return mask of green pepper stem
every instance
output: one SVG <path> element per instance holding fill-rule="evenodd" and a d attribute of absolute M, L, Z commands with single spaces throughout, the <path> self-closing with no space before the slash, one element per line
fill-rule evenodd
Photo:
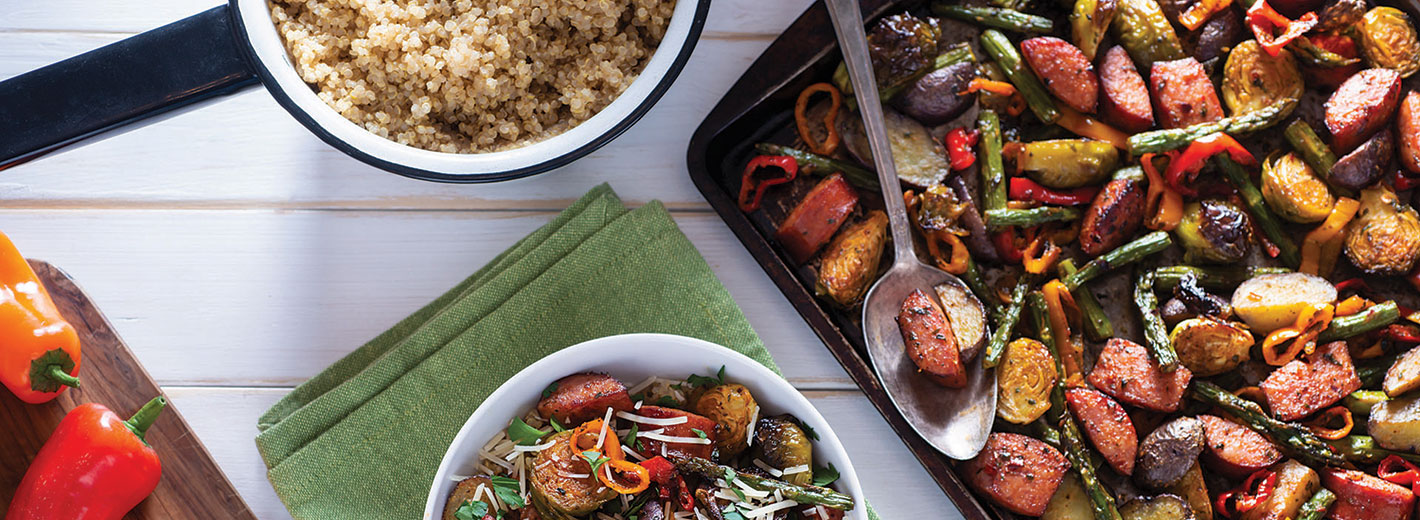
<path fill-rule="evenodd" d="M 66 386 L 74 388 L 80 388 L 81 384 L 78 378 L 67 373 L 64 368 L 57 364 L 50 364 L 46 370 L 45 376 L 57 383 Z"/>
<path fill-rule="evenodd" d="M 125 424 L 138 438 L 146 443 L 145 435 L 147 431 L 159 416 L 167 404 L 166 398 L 161 395 L 152 399 L 136 412 Z"/>

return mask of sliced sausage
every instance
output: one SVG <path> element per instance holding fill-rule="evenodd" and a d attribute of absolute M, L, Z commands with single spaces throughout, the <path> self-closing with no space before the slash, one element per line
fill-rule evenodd
<path fill-rule="evenodd" d="M 1186 368 L 1181 366 L 1171 373 L 1164 373 L 1145 347 L 1125 339 L 1111 338 L 1100 352 L 1095 365 L 1088 378 L 1090 383 L 1099 390 L 1124 403 L 1161 412 L 1172 412 L 1178 409 L 1193 374 Z"/>
<path fill-rule="evenodd" d="M 1370 185 L 1387 173 L 1394 153 L 1394 133 L 1390 127 L 1383 127 L 1357 148 L 1339 159 L 1332 168 L 1330 175 L 1330 181 L 1337 186 L 1356 191 Z"/>
<path fill-rule="evenodd" d="M 990 435 L 985 446 L 978 456 L 968 461 L 962 466 L 964 478 L 968 484 L 1003 507 L 1015 513 L 1031 516 L 1040 516 L 1058 487 L 1070 464 L 1058 450 L 1046 443 L 1020 434 L 998 432 Z"/>
<path fill-rule="evenodd" d="M 1099 68 L 1100 94 L 1099 107 L 1102 118 L 1127 133 L 1135 133 L 1147 130 L 1154 125 L 1153 109 L 1150 101 L 1148 87 L 1140 75 L 1127 51 L 1123 47 L 1116 45 L 1105 52 Z"/>
<path fill-rule="evenodd" d="M 1044 84 L 1048 90 L 1068 106 L 1080 112 L 1089 113 L 1095 112 L 1099 95 L 1099 83 L 1091 63 L 1081 50 L 1063 39 L 1047 36 L 1026 39 L 1020 45 L 1024 59 Z"/>
<path fill-rule="evenodd" d="M 925 125 L 934 126 L 949 122 L 964 113 L 976 100 L 975 94 L 961 95 L 975 75 L 976 65 L 970 62 L 962 62 L 939 69 L 927 74 L 905 89 L 893 99 L 893 106 L 906 115 Z"/>
<path fill-rule="evenodd" d="M 664 426 L 641 425 L 637 438 L 638 446 L 624 446 L 647 458 L 656 456 L 675 455 L 704 458 L 709 459 L 712 455 L 716 439 L 716 422 L 706 417 L 683 410 L 649 405 L 645 405 L 631 412 L 635 415 L 655 419 L 672 419 L 685 416 L 686 422 Z M 661 436 L 678 438 L 672 441 L 666 440 Z"/>
<path fill-rule="evenodd" d="M 966 386 L 967 380 L 955 334 L 944 312 L 934 299 L 922 290 L 918 289 L 904 299 L 898 318 L 898 324 L 904 340 L 906 354 L 925 375 L 939 384 L 952 388 L 960 388 Z"/>
<path fill-rule="evenodd" d="M 1354 74 L 1360 71 L 1362 66 L 1359 62 L 1354 64 L 1338 67 L 1319 67 L 1302 65 L 1307 84 L 1319 87 L 1325 90 L 1334 90 Z M 1360 57 L 1355 41 L 1349 37 L 1338 34 L 1320 33 L 1302 36 L 1309 39 L 1315 46 L 1346 58 L 1356 58 Z"/>
<path fill-rule="evenodd" d="M 549 417 L 570 428 L 591 420 L 603 417 L 608 408 L 620 411 L 632 410 L 633 404 L 628 395 L 627 388 L 619 381 L 610 375 L 599 373 L 582 373 L 564 377 L 551 385 L 545 396 L 537 403 L 537 412 L 543 417 Z"/>
<path fill-rule="evenodd" d="M 1259 433 L 1246 427 L 1219 417 L 1210 415 L 1200 415 L 1199 419 L 1203 424 L 1206 442 L 1202 458 L 1209 467 L 1230 478 L 1242 479 L 1254 472 L 1265 468 L 1281 460 L 1282 454 L 1279 449 Z"/>
<path fill-rule="evenodd" d="M 1127 413 L 1120 404 L 1103 393 L 1087 388 L 1074 388 L 1066 391 L 1066 401 L 1070 411 L 1080 422 L 1082 428 L 1091 442 L 1117 472 L 1123 475 L 1129 475 L 1133 473 L 1138 444 L 1138 437 L 1132 421 Z"/>
<path fill-rule="evenodd" d="M 1383 68 L 1373 68 L 1358 72 L 1340 85 L 1325 103 L 1325 125 L 1332 135 L 1335 151 L 1340 154 L 1350 151 L 1388 123 L 1399 102 L 1401 78 L 1396 71 Z"/>
<path fill-rule="evenodd" d="M 1409 91 L 1401 103 L 1397 118 L 1397 136 L 1400 153 L 1400 162 L 1405 169 L 1413 173 L 1420 173 L 1420 92 Z"/>
<path fill-rule="evenodd" d="M 1196 124 L 1215 121 L 1222 118 L 1224 114 L 1215 88 L 1201 64 L 1192 57 L 1176 60 L 1155 62 L 1150 72 L 1150 89 L 1156 116 L 1160 125 L 1165 128 L 1182 128 Z"/>
<path fill-rule="evenodd" d="M 1306 356 L 1306 360 L 1294 360 L 1273 371 L 1260 385 L 1266 398 L 1268 407 L 1276 418 L 1286 421 L 1299 419 L 1332 405 L 1354 391 L 1360 389 L 1361 384 L 1344 341 L 1338 341 L 1318 346 L 1313 353 Z"/>
<path fill-rule="evenodd" d="M 859 198 L 857 192 L 841 174 L 835 173 L 820 182 L 809 192 L 780 224 L 775 235 L 776 240 L 785 248 L 794 262 L 800 264 L 806 262 L 821 248 L 826 244 L 857 206 Z"/>
<path fill-rule="evenodd" d="M 1414 506 L 1415 497 L 1410 489 L 1384 480 L 1360 471 L 1331 468 L 1321 470 L 1322 486 L 1336 494 L 1337 500 L 1329 511 L 1328 518 L 1338 520 L 1409 520 Z"/>
<path fill-rule="evenodd" d="M 1142 222 L 1145 208 L 1145 192 L 1141 183 L 1131 179 L 1114 179 L 1107 183 L 1097 194 L 1082 220 L 1079 236 L 1079 246 L 1088 255 L 1097 256 L 1112 250 L 1121 245 L 1135 234 Z"/>

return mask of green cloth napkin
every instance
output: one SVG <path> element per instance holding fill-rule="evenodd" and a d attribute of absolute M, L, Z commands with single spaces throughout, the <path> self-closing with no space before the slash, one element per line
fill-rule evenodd
<path fill-rule="evenodd" d="M 296 519 L 420 518 L 429 486 L 449 443 L 474 409 L 501 384 L 529 364 L 564 347 L 603 336 L 636 332 L 657 332 L 692 336 L 732 348 L 778 371 L 777 367 L 735 303 L 658 201 L 629 212 L 606 184 L 595 188 L 546 225 L 513 246 L 447 292 L 294 390 L 259 418 L 256 443 L 268 469 L 268 480 Z"/>

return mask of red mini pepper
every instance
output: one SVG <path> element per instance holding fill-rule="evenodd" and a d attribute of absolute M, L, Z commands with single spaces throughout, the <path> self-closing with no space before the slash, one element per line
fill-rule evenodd
<path fill-rule="evenodd" d="M 144 439 L 145 433 L 157 418 L 166 404 L 166 398 L 159 396 L 148 402 L 127 422 L 104 406 L 94 403 L 81 404 L 67 414 L 31 463 L 9 507 L 5 520 L 118 520 L 153 492 L 160 480 L 161 464 L 156 452 Z"/>
<path fill-rule="evenodd" d="M 36 405 L 52 400 L 67 388 L 80 386 L 76 376 L 80 367 L 80 340 L 74 328 L 63 318 L 44 286 L 25 259 L 6 236 L 0 232 L 0 382 L 22 401 Z"/>
<path fill-rule="evenodd" d="M 1013 264 L 1021 262 L 1024 257 L 1024 246 L 1019 243 L 1020 239 L 1014 226 L 1010 226 L 1002 229 L 991 236 L 998 254 L 1006 264 Z"/>
<path fill-rule="evenodd" d="M 1185 173 L 1195 173 L 1201 170 L 1205 161 L 1217 154 L 1226 152 L 1233 160 L 1245 166 L 1255 166 L 1257 162 L 1251 153 L 1246 150 L 1241 144 L 1229 135 L 1218 132 L 1193 141 L 1177 159 L 1171 160 L 1164 176 L 1170 188 L 1185 196 L 1197 196 L 1197 191 L 1188 185 L 1183 177 Z"/>
<path fill-rule="evenodd" d="M 1071 189 L 1054 189 L 1043 186 L 1026 177 L 1012 177 L 1009 183 L 1008 192 L 1009 198 L 1013 200 L 1036 201 L 1044 204 L 1070 206 L 1089 204 L 1100 190 L 1100 186 L 1090 186 Z"/>
<path fill-rule="evenodd" d="M 1412 487 L 1412 492 L 1420 491 L 1420 468 L 1397 455 L 1391 454 L 1380 462 L 1377 468 L 1377 476 L 1382 479 L 1395 484 Z"/>
<path fill-rule="evenodd" d="M 1397 170 L 1394 174 L 1394 187 L 1396 191 L 1404 191 L 1412 189 L 1420 185 L 1420 177 L 1413 176 L 1408 174 L 1402 170 Z"/>
<path fill-rule="evenodd" d="M 979 140 L 980 133 L 976 130 L 967 131 L 964 127 L 955 127 L 945 135 L 944 141 L 948 154 L 950 168 L 955 171 L 964 170 L 976 162 L 976 155 L 972 150 Z"/>
<path fill-rule="evenodd" d="M 1308 12 L 1296 20 L 1292 20 L 1281 14 L 1271 7 L 1266 0 L 1259 0 L 1247 10 L 1246 20 L 1261 47 L 1272 57 L 1278 56 L 1283 48 L 1293 40 L 1303 35 L 1318 23 L 1318 18 L 1315 12 Z M 1282 29 L 1281 34 L 1275 34 L 1276 29 Z"/>
<path fill-rule="evenodd" d="M 1240 487 L 1231 490 L 1219 495 L 1215 503 L 1215 511 L 1226 518 L 1233 518 L 1242 513 L 1253 509 L 1267 501 L 1275 489 L 1277 479 L 1277 475 L 1274 471 L 1264 469 L 1256 472 L 1249 476 Z"/>
<path fill-rule="evenodd" d="M 798 165 L 796 160 L 789 156 L 771 156 L 761 155 L 751 159 L 743 172 L 738 199 L 738 206 L 745 212 L 752 212 L 759 209 L 763 195 L 768 187 L 789 182 L 795 178 L 798 172 Z M 755 173 L 764 168 L 776 168 L 785 173 L 780 177 L 757 178 Z"/>

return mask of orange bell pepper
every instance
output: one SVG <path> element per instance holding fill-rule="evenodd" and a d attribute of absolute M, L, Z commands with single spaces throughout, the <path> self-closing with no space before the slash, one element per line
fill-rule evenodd
<path fill-rule="evenodd" d="M 35 405 L 54 399 L 68 387 L 79 387 L 77 375 L 80 368 L 80 340 L 75 330 L 63 317 L 33 270 L 8 238 L 0 232 L 0 381 L 21 400 Z"/>
<path fill-rule="evenodd" d="M 1329 440 L 1338 440 L 1347 437 L 1354 427 L 1354 419 L 1350 410 L 1344 406 L 1335 406 L 1319 413 L 1314 418 L 1302 423 L 1317 436 Z"/>
<path fill-rule="evenodd" d="M 1182 195 L 1170 187 L 1166 182 L 1155 166 L 1153 160 L 1157 154 L 1148 153 L 1141 156 L 1141 165 L 1148 179 L 1148 184 L 1146 198 L 1146 215 L 1145 224 L 1148 229 L 1170 231 L 1177 227 L 1183 216 L 1183 202 Z M 1173 151 L 1168 154 L 1171 160 L 1177 156 Z"/>
<path fill-rule="evenodd" d="M 1265 362 L 1270 365 L 1279 366 L 1286 364 L 1303 353 L 1310 354 L 1314 350 L 1317 337 L 1327 328 L 1335 315 L 1335 307 L 1331 304 L 1316 304 L 1300 313 L 1294 325 L 1273 331 L 1265 338 L 1261 348 Z M 1281 345 L 1291 340 L 1290 344 L 1283 350 Z"/>
<path fill-rule="evenodd" d="M 1341 197 L 1336 202 L 1327 218 L 1321 224 L 1306 235 L 1301 250 L 1301 260 L 1298 272 L 1326 275 L 1323 264 L 1333 265 L 1340 248 L 1336 247 L 1336 253 L 1330 253 L 1330 244 L 1334 242 L 1339 246 L 1345 227 L 1359 210 L 1359 202 L 1353 198 Z"/>
<path fill-rule="evenodd" d="M 1024 253 L 1023 260 L 1024 269 L 1028 272 L 1034 274 L 1043 274 L 1052 267 L 1061 256 L 1061 249 L 1044 236 L 1038 234 L 1030 243 Z"/>
<path fill-rule="evenodd" d="M 1071 293 L 1061 281 L 1057 279 L 1049 282 L 1042 287 L 1042 294 L 1046 303 L 1047 313 L 1056 346 L 1061 358 L 1064 371 L 1064 376 L 1067 386 L 1083 386 L 1083 350 L 1074 340 L 1071 331 L 1071 322 L 1067 309 L 1078 313 L 1078 308 Z"/>
<path fill-rule="evenodd" d="M 1057 109 L 1062 113 L 1056 124 L 1078 135 L 1108 143 L 1122 150 L 1129 151 L 1129 135 L 1103 122 L 1091 115 L 1083 114 L 1063 105 L 1058 105 Z"/>

